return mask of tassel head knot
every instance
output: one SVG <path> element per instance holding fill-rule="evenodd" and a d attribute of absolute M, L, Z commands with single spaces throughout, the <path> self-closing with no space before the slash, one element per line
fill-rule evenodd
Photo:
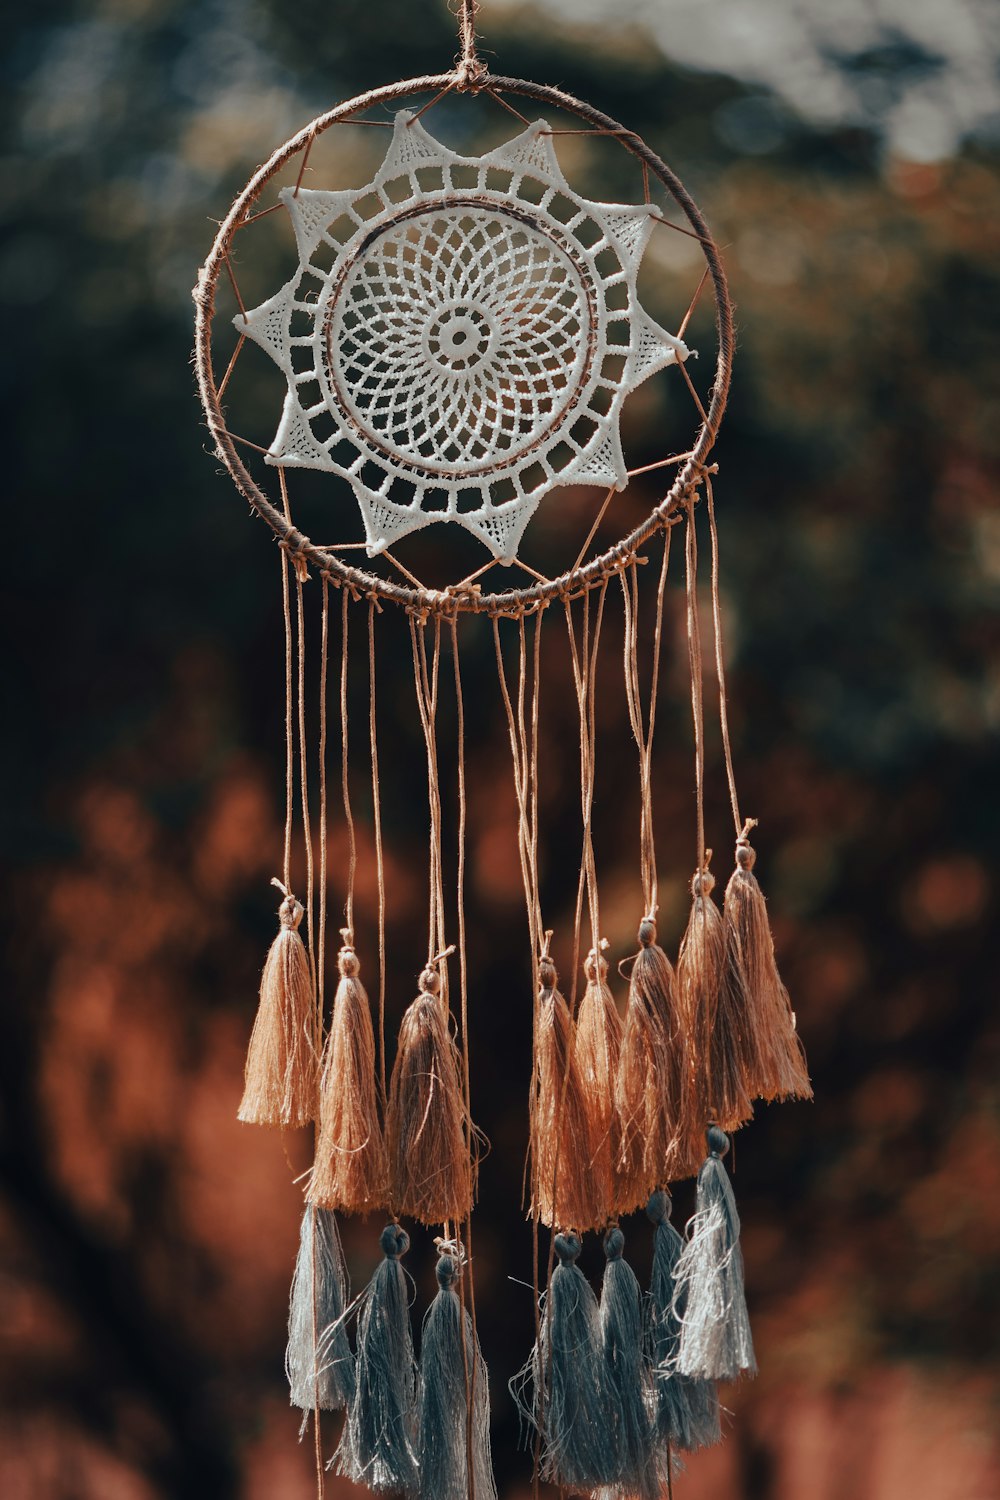
<path fill-rule="evenodd" d="M 558 987 L 558 975 L 554 963 L 546 953 L 539 961 L 539 983 L 543 992 L 552 992 Z"/>
<path fill-rule="evenodd" d="M 289 893 L 283 899 L 278 910 L 280 925 L 285 930 L 296 931 L 301 923 L 304 913 L 304 909 L 302 905 L 293 894 Z"/>
<path fill-rule="evenodd" d="M 691 886 L 691 891 L 694 898 L 706 898 L 710 896 L 715 887 L 715 877 L 707 867 L 693 875 Z M 739 859 L 739 845 L 737 851 L 737 862 Z"/>
<path fill-rule="evenodd" d="M 383 1230 L 380 1237 L 380 1246 L 385 1257 L 390 1260 L 397 1260 L 408 1251 L 410 1244 L 410 1238 L 406 1231 L 398 1224 L 389 1224 Z"/>
<path fill-rule="evenodd" d="M 438 1260 L 436 1267 L 436 1274 L 438 1283 L 442 1290 L 451 1289 L 459 1279 L 460 1273 L 460 1267 L 458 1261 L 449 1254 L 442 1254 Z"/>
<path fill-rule="evenodd" d="M 641 922 L 638 931 L 638 940 L 643 948 L 647 948 L 655 944 L 657 939 L 657 929 L 654 917 L 648 914 Z"/>
<path fill-rule="evenodd" d="M 729 1150 L 730 1143 L 729 1138 L 725 1132 L 717 1126 L 713 1125 L 707 1130 L 707 1139 L 709 1155 L 721 1160 Z"/>
<path fill-rule="evenodd" d="M 360 964 L 352 944 L 345 940 L 345 944 L 338 953 L 338 967 L 340 975 L 345 978 L 356 978 L 360 972 Z"/>
<path fill-rule="evenodd" d="M 608 973 L 608 962 L 605 956 L 605 952 L 609 946 L 608 939 L 602 939 L 598 948 L 590 949 L 585 964 L 585 976 L 590 983 L 603 983 Z"/>
<path fill-rule="evenodd" d="M 422 972 L 420 978 L 420 990 L 424 993 L 435 995 L 439 993 L 441 985 L 440 973 L 432 967 L 427 967 Z"/>
<path fill-rule="evenodd" d="M 645 1211 L 648 1219 L 655 1225 L 669 1221 L 672 1209 L 672 1200 L 670 1194 L 664 1190 L 657 1190 L 652 1193 L 647 1203 Z"/>
<path fill-rule="evenodd" d="M 575 1263 L 581 1252 L 582 1247 L 580 1239 L 574 1234 L 569 1233 L 555 1235 L 554 1248 L 561 1265 L 571 1265 Z"/>
<path fill-rule="evenodd" d="M 619 1226 L 613 1226 L 608 1231 L 604 1239 L 604 1252 L 608 1261 L 622 1260 L 625 1244 L 625 1237 Z"/>
<path fill-rule="evenodd" d="M 756 859 L 756 852 L 748 841 L 741 839 L 736 846 L 736 863 L 739 869 L 747 873 L 752 872 Z"/>

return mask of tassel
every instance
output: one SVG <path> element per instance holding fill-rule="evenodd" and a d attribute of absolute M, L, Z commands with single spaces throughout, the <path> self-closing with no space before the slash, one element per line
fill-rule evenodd
<path fill-rule="evenodd" d="M 470 1318 L 454 1288 L 461 1274 L 462 1248 L 437 1240 L 441 1253 L 436 1270 L 439 1290 L 424 1319 L 421 1344 L 419 1399 L 419 1462 L 420 1500 L 497 1500 L 489 1437 L 490 1410 L 487 1369 Z M 471 1450 L 472 1480 L 468 1477 Z"/>
<path fill-rule="evenodd" d="M 298 1255 L 291 1289 L 285 1369 L 289 1383 L 291 1405 L 308 1411 L 340 1409 L 350 1401 L 354 1391 L 354 1364 L 343 1320 L 349 1290 L 339 1234 L 334 1213 L 307 1204 L 302 1220 Z"/>
<path fill-rule="evenodd" d="M 658 1466 L 665 1479 L 671 1462 L 671 1447 L 688 1452 L 720 1441 L 719 1401 L 714 1381 L 680 1375 L 675 1368 L 684 1308 L 675 1301 L 675 1272 L 684 1243 L 670 1220 L 672 1200 L 666 1191 L 657 1191 L 650 1196 L 645 1212 L 655 1228 L 650 1295 L 645 1331 L 647 1356 L 653 1375 L 652 1423 L 658 1454 Z"/>
<path fill-rule="evenodd" d="M 347 929 L 341 930 L 344 943 L 338 957 L 340 977 L 335 997 L 331 1027 L 325 1050 L 320 1089 L 320 1127 L 307 1199 L 324 1207 L 362 1214 L 385 1206 L 387 1183 L 385 1147 L 378 1115 L 375 1073 L 375 1045 L 368 998 L 359 977 L 359 964 Z"/>
<path fill-rule="evenodd" d="M 674 1310 L 683 1312 L 676 1367 L 681 1374 L 715 1380 L 734 1379 L 744 1372 L 755 1374 L 757 1369 L 744 1293 L 742 1252 L 739 1244 L 740 1223 L 729 1178 L 721 1159 L 729 1148 L 728 1136 L 715 1125 L 707 1131 L 709 1154 L 699 1173 L 695 1214 L 676 1268 Z"/>
<path fill-rule="evenodd" d="M 640 949 L 633 962 L 615 1093 L 621 1135 L 616 1178 L 616 1210 L 625 1214 L 644 1204 L 658 1184 L 676 1176 L 677 1139 L 688 1108 L 687 1049 L 681 1018 L 677 1010 L 675 977 L 668 958 L 656 941 L 656 925 L 651 915 L 641 922 L 638 935 Z"/>
<path fill-rule="evenodd" d="M 611 1227 L 604 1239 L 606 1262 L 600 1305 L 600 1316 L 604 1354 L 610 1384 L 615 1394 L 615 1411 L 621 1420 L 617 1435 L 617 1468 L 615 1490 L 645 1500 L 656 1500 L 660 1493 L 660 1478 L 652 1461 L 653 1435 L 647 1403 L 648 1367 L 644 1358 L 642 1297 L 638 1282 L 631 1267 L 622 1259 L 625 1241 L 621 1228 Z"/>
<path fill-rule="evenodd" d="M 591 1128 L 577 1066 L 574 1023 L 558 986 L 558 976 L 548 952 L 552 933 L 547 931 L 539 965 L 540 992 L 536 1008 L 530 1130 L 533 1199 L 532 1214 L 551 1227 L 570 1225 L 583 1229 L 602 1225 L 607 1216 L 596 1193 L 592 1168 Z"/>
<path fill-rule="evenodd" d="M 697 1174 L 704 1154 L 705 1129 L 715 1120 L 726 1130 L 735 1130 L 752 1118 L 752 1102 L 745 1086 L 742 1059 L 746 1008 L 739 973 L 726 974 L 726 940 L 724 920 L 711 895 L 716 882 L 708 866 L 712 850 L 706 850 L 705 865 L 691 881 L 692 909 L 678 959 L 678 992 L 689 1044 L 691 1092 L 686 1129 L 680 1152 L 677 1177 Z"/>
<path fill-rule="evenodd" d="M 585 1110 L 591 1123 L 593 1148 L 592 1166 L 595 1188 L 605 1221 L 613 1209 L 615 1198 L 614 1165 L 618 1158 L 620 1142 L 620 1125 L 615 1102 L 615 1086 L 622 1044 L 622 1023 L 606 978 L 609 967 L 603 953 L 609 944 L 603 939 L 599 949 L 590 950 L 585 964 L 586 988 L 578 1013 L 576 1028 L 576 1059 Z"/>
<path fill-rule="evenodd" d="M 276 880 L 271 881 L 284 895 L 279 910 L 280 930 L 269 951 L 262 975 L 259 1006 L 249 1045 L 245 1077 L 245 1090 L 237 1116 L 242 1122 L 286 1126 L 302 1125 L 315 1119 L 318 1087 L 318 1067 L 314 1042 L 315 1009 L 313 987 L 308 957 L 298 930 L 304 907 Z"/>
<path fill-rule="evenodd" d="M 448 1012 L 440 995 L 441 975 L 430 966 L 421 973 L 419 994 L 403 1017 L 391 1081 L 386 1126 L 393 1201 L 400 1211 L 430 1225 L 466 1219 L 472 1209 L 473 1177 L 470 1143 L 473 1136 L 463 1097 L 460 1055 L 450 1032 Z"/>
<path fill-rule="evenodd" d="M 331 1465 L 338 1473 L 377 1492 L 414 1494 L 419 1486 L 415 1452 L 416 1370 L 410 1329 L 408 1279 L 398 1260 L 409 1249 L 409 1236 L 398 1224 L 389 1224 L 380 1235 L 384 1257 L 363 1294 L 358 1324 L 355 1394 L 349 1404 L 343 1435 Z"/>
<path fill-rule="evenodd" d="M 575 1263 L 581 1251 L 581 1240 L 572 1234 L 558 1234 L 553 1243 L 558 1260 L 543 1307 L 540 1338 L 527 1365 L 509 1385 L 522 1416 L 543 1435 L 542 1478 L 572 1490 L 588 1490 L 615 1483 L 618 1469 L 617 1435 L 620 1425 L 616 1393 L 609 1379 L 604 1357 L 598 1303 L 587 1281 Z"/>
<path fill-rule="evenodd" d="M 798 1035 L 789 995 L 778 974 L 764 897 L 752 870 L 757 856 L 747 837 L 756 820 L 748 820 L 736 844 L 736 868 L 727 887 L 724 905 L 728 972 L 741 983 L 746 1006 L 743 1063 L 746 1086 L 751 1096 L 766 1099 L 813 1098 L 802 1042 Z"/>

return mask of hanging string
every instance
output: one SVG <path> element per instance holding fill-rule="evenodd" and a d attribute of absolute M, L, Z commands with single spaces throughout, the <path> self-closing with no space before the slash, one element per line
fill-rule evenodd
<path fill-rule="evenodd" d="M 745 831 L 739 805 L 730 741 L 722 633 L 719 581 L 719 542 L 714 507 L 714 500 L 711 476 L 706 473 L 706 493 L 711 545 L 711 586 L 715 659 L 719 696 L 720 725 L 729 791 L 737 838 Z"/>
<path fill-rule="evenodd" d="M 457 786 L 459 812 L 457 862 L 457 917 L 464 1102 L 466 1114 L 465 1130 L 470 1160 L 475 1160 L 476 1144 L 472 1125 L 469 1027 L 468 1020 L 468 981 L 465 904 L 465 876 L 467 809 L 465 754 L 465 716 L 459 648 L 457 616 L 452 615 L 450 621 L 456 706 Z M 477 1370 L 475 1360 L 470 1373 L 467 1341 L 463 1338 L 462 1344 L 467 1402 L 467 1470 L 470 1500 L 475 1500 L 475 1403 Z M 471 1209 L 465 1220 L 463 1233 L 468 1262 L 465 1275 L 461 1278 L 460 1293 L 463 1306 L 467 1303 L 472 1327 L 473 1348 L 478 1347 L 476 1308 L 473 1269 Z"/>
<path fill-rule="evenodd" d="M 488 70 L 477 54 L 475 29 L 479 8 L 479 0 L 458 0 L 458 34 L 461 51 L 456 70 L 459 76 L 459 87 L 475 87 L 485 76 Z"/>
<path fill-rule="evenodd" d="M 292 633 L 288 569 L 295 564 L 298 646 L 298 720 L 303 827 L 307 865 L 307 891 L 306 912 L 309 958 L 315 996 L 313 1040 L 317 1058 L 322 1054 L 324 1018 L 324 971 L 326 904 L 326 758 L 328 638 L 328 577 L 323 575 L 321 634 L 319 775 L 320 785 L 320 935 L 318 965 L 313 932 L 313 850 L 308 797 L 308 765 L 305 728 L 305 654 L 303 586 L 307 573 L 288 558 L 282 548 L 282 586 L 285 635 L 286 700 L 286 816 L 284 854 L 284 885 L 289 891 L 294 801 L 293 662 Z M 318 1500 L 323 1500 L 325 1489 L 318 1365 L 314 1381 L 315 1401 L 313 1412 L 314 1454 Z M 319 1359 L 316 1259 L 317 1222 L 314 1214 L 311 1245 L 312 1339 L 315 1360 Z M 280 488 L 285 516 L 291 524 L 289 499 L 284 470 L 279 468 Z M 314 1157 L 319 1127 L 317 1122 L 313 1128 Z"/>
<path fill-rule="evenodd" d="M 354 893 L 357 863 L 357 852 L 355 826 L 350 801 L 348 771 L 349 749 L 348 688 L 349 590 L 345 587 L 342 591 L 342 648 L 340 682 L 341 739 L 341 773 L 342 795 L 349 850 L 345 913 L 346 925 L 352 946 L 354 938 Z"/>
<path fill-rule="evenodd" d="M 294 810 L 294 756 L 293 651 L 292 626 L 289 577 L 290 561 L 285 548 L 279 548 L 281 573 L 285 652 L 285 726 L 286 748 L 286 798 L 282 882 L 286 891 L 291 890 L 291 852 Z M 279 470 L 286 519 L 290 520 L 287 491 L 284 483 L 283 470 Z"/>
<path fill-rule="evenodd" d="M 639 751 L 641 804 L 640 819 L 640 866 L 646 912 L 651 918 L 656 914 L 658 893 L 652 799 L 652 755 L 657 704 L 665 590 L 668 573 L 672 527 L 664 530 L 663 551 L 657 589 L 653 650 L 649 695 L 648 721 L 644 727 L 638 663 L 638 610 L 639 604 L 637 567 L 634 563 L 621 576 L 625 612 L 624 655 L 626 696 L 632 731 Z"/>
<path fill-rule="evenodd" d="M 295 570 L 296 590 L 297 670 L 297 715 L 299 747 L 301 810 L 305 848 L 307 881 L 305 909 L 307 926 L 309 963 L 315 992 L 317 979 L 314 919 L 314 864 L 312 831 L 309 808 L 305 691 L 306 665 L 305 616 L 303 589 L 309 575 L 305 559 L 293 553 L 291 561 Z M 285 516 L 291 525 L 290 505 L 284 468 L 278 467 L 279 482 Z M 286 801 L 286 856 L 290 863 L 290 809 Z M 291 714 L 286 716 L 286 753 L 291 743 Z M 284 882 L 290 890 L 290 881 Z"/>
<path fill-rule="evenodd" d="M 320 719 L 319 742 L 319 881 L 317 1004 L 317 1056 L 321 1055 L 325 1014 L 325 969 L 328 871 L 328 799 L 327 776 L 327 733 L 328 721 L 327 700 L 329 645 L 329 576 L 325 573 L 321 574 L 322 587 L 321 644 L 319 715 Z"/>
<path fill-rule="evenodd" d="M 703 667 L 697 594 L 697 546 L 694 501 L 691 497 L 686 506 L 687 519 L 685 557 L 686 563 L 687 628 L 695 752 L 697 835 L 697 868 L 700 872 L 705 866 L 704 787 L 704 760 Z"/>
<path fill-rule="evenodd" d="M 537 1034 L 540 981 L 539 961 L 543 948 L 543 926 L 538 875 L 538 754 L 540 719 L 540 658 L 544 607 L 536 613 L 531 653 L 530 688 L 525 681 L 528 658 L 524 615 L 518 617 L 518 680 L 513 701 L 504 663 L 499 616 L 493 616 L 494 643 L 499 685 L 507 719 L 518 814 L 518 844 L 532 956 L 533 989 L 533 1035 Z M 540 1346 L 541 1316 L 541 1294 L 539 1234 L 541 1197 L 538 1180 L 538 1165 L 532 1156 L 530 1188 L 532 1231 L 532 1269 L 536 1347 Z M 533 1493 L 538 1500 L 543 1414 L 540 1410 L 533 1457 Z M 530 718 L 526 723 L 525 702 L 530 700 Z M 544 949 L 547 953 L 549 934 L 544 935 Z M 556 1126 L 563 1107 L 560 1099 Z M 537 1107 L 533 1089 L 532 1108 Z M 544 1389 L 539 1398 L 544 1407 Z"/>
<path fill-rule="evenodd" d="M 378 935 L 379 969 L 378 1030 L 379 1084 L 384 1119 L 387 1101 L 385 1027 L 386 963 L 386 901 L 382 833 L 378 746 L 377 740 L 376 695 L 375 618 L 377 604 L 374 594 L 369 601 L 368 630 L 369 701 L 369 735 L 372 785 L 373 817 L 378 893 Z"/>
<path fill-rule="evenodd" d="M 411 615 L 410 624 L 415 686 L 419 713 L 425 741 L 428 777 L 428 796 L 430 820 L 429 847 L 429 886 L 428 967 L 445 948 L 445 915 L 441 847 L 441 830 L 442 820 L 436 736 L 436 722 L 441 640 L 441 621 L 436 615 L 434 623 L 434 640 L 430 663 L 428 663 L 425 622 Z M 442 967 L 440 993 L 442 1004 L 447 1011 L 448 999 L 447 969 Z"/>
<path fill-rule="evenodd" d="M 600 924 L 596 866 L 592 834 L 592 822 L 596 761 L 596 676 L 599 644 L 608 584 L 607 577 L 599 587 L 594 622 L 591 630 L 588 592 L 583 601 L 582 640 L 578 648 L 570 600 L 564 600 L 580 722 L 580 753 L 583 832 L 581 863 L 574 927 L 574 957 L 571 1007 L 574 1011 L 581 942 L 580 938 L 584 892 L 587 897 L 593 949 L 597 952 L 600 941 Z"/>
<path fill-rule="evenodd" d="M 514 701 L 511 696 L 504 664 L 499 617 L 493 617 L 493 633 L 499 685 L 507 719 L 511 749 L 515 794 L 518 810 L 518 845 L 532 953 L 533 973 L 537 981 L 537 967 L 542 921 L 537 870 L 537 750 L 538 728 L 538 664 L 542 612 L 538 612 L 535 628 L 533 681 L 531 692 L 532 714 L 530 745 L 524 716 L 526 651 L 523 616 L 519 623 L 518 683 Z M 519 707 L 515 713 L 515 699 Z"/>

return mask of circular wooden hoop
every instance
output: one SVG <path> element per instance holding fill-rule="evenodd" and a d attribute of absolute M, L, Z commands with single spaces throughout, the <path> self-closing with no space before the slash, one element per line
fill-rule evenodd
<path fill-rule="evenodd" d="M 649 539 L 666 525 L 696 492 L 704 476 L 706 459 L 715 441 L 728 398 L 734 342 L 733 311 L 719 251 L 698 208 L 678 178 L 640 137 L 592 106 L 556 88 L 513 78 L 485 76 L 471 87 L 461 70 L 401 81 L 361 94 L 315 119 L 275 151 L 236 198 L 220 228 L 195 287 L 196 317 L 195 367 L 202 401 L 217 453 L 242 495 L 265 521 L 296 560 L 303 559 L 332 581 L 367 597 L 390 600 L 418 613 L 516 615 L 539 609 L 555 599 L 577 596 L 618 573 Z M 710 404 L 692 451 L 664 498 L 638 527 L 594 559 L 547 582 L 496 592 L 433 590 L 402 585 L 350 565 L 331 552 L 319 548 L 293 526 L 260 489 L 240 458 L 223 416 L 211 358 L 211 334 L 218 278 L 224 269 L 234 234 L 242 227 L 268 182 L 298 151 L 335 124 L 362 110 L 419 93 L 449 91 L 510 93 L 565 110 L 603 132 L 613 135 L 659 179 L 685 214 L 701 244 L 714 287 L 718 349 Z"/>

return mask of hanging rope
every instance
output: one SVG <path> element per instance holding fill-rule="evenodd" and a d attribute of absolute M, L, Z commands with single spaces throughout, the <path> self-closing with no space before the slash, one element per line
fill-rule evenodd
<path fill-rule="evenodd" d="M 378 941 L 379 963 L 378 1036 L 379 1081 L 382 1109 L 384 1118 L 387 1102 L 387 1084 L 385 1026 L 386 966 L 386 899 L 378 748 L 377 741 L 375 629 L 375 615 L 378 608 L 376 599 L 372 597 L 369 602 L 368 629 L 369 703 L 369 734 L 372 788 L 373 817 L 378 895 Z"/>
<path fill-rule="evenodd" d="M 458 76 L 457 88 L 461 90 L 474 90 L 481 87 L 488 73 L 488 69 L 477 54 L 475 27 L 479 10 L 479 0 L 459 0 L 457 16 L 458 20 L 458 34 L 461 51 L 455 65 Z"/>
<path fill-rule="evenodd" d="M 706 472 L 706 495 L 711 547 L 711 586 L 715 659 L 719 696 L 720 725 L 729 793 L 737 838 L 746 832 L 740 810 L 730 740 L 722 632 L 719 581 L 719 545 L 711 475 Z"/>
<path fill-rule="evenodd" d="M 583 831 L 581 862 L 574 926 L 574 954 L 571 1008 L 574 1009 L 580 956 L 583 901 L 586 894 L 591 932 L 592 947 L 597 953 L 600 943 L 600 920 L 596 865 L 592 834 L 592 823 L 596 762 L 596 675 L 599 645 L 608 585 L 606 580 L 599 586 L 593 628 L 590 619 L 590 593 L 585 594 L 582 603 L 582 638 L 578 645 L 573 619 L 571 599 L 564 600 L 579 715 L 582 823 Z"/>
<path fill-rule="evenodd" d="M 357 852 L 355 826 L 351 808 L 348 771 L 349 751 L 348 682 L 349 605 L 350 599 L 349 590 L 345 588 L 342 592 L 342 646 L 340 684 L 341 742 L 341 772 L 342 796 L 346 826 L 348 834 L 348 869 L 345 907 L 346 927 L 351 945 L 354 941 L 354 897 L 357 863 Z"/>
<path fill-rule="evenodd" d="M 687 629 L 692 709 L 695 749 L 697 870 L 705 869 L 704 785 L 704 762 L 703 667 L 697 594 L 697 547 L 694 500 L 688 501 L 685 553 L 686 569 Z"/>
<path fill-rule="evenodd" d="M 624 650 L 625 688 L 631 727 L 639 751 L 640 773 L 640 868 L 646 915 L 655 918 L 658 903 L 657 876 L 652 798 L 652 751 L 654 738 L 662 640 L 663 608 L 668 571 L 672 527 L 664 530 L 662 559 L 657 589 L 653 649 L 650 679 L 648 721 L 644 723 L 639 673 L 638 592 L 638 570 L 635 564 L 622 572 L 621 578 L 625 613 Z"/>

